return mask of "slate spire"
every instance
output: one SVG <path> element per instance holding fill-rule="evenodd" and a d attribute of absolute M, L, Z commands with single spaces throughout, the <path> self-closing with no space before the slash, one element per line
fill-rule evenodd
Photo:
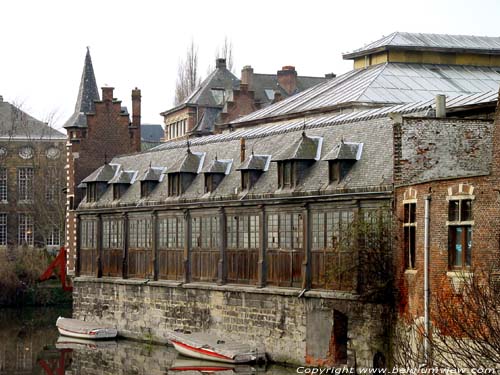
<path fill-rule="evenodd" d="M 65 128 L 76 127 L 87 127 L 85 114 L 94 112 L 94 101 L 100 100 L 99 94 L 96 81 L 89 49 L 87 46 L 87 50 L 81 80 L 74 112 L 73 114 L 64 125 Z"/>

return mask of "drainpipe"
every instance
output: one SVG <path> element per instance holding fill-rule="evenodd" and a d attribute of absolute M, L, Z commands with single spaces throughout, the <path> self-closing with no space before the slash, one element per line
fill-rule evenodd
<path fill-rule="evenodd" d="M 429 334 L 430 330 L 429 311 L 429 259 L 430 255 L 429 248 L 429 234 L 430 212 L 430 207 L 431 195 L 429 194 L 425 196 L 424 219 L 424 329 L 425 333 L 424 342 L 424 352 L 425 364 L 429 366 L 430 360 L 430 349 Z"/>

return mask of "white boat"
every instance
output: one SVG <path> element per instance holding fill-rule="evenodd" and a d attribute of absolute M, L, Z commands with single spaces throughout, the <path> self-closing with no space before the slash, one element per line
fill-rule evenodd
<path fill-rule="evenodd" d="M 56 325 L 61 335 L 83 339 L 89 339 L 93 340 L 98 339 L 105 339 L 117 337 L 117 330 L 115 327 L 107 326 L 102 324 L 74 319 L 59 317 L 57 320 Z"/>
<path fill-rule="evenodd" d="M 193 358 L 234 364 L 239 363 L 257 362 L 266 360 L 265 350 L 260 349 L 247 344 L 243 344 L 219 339 L 208 333 L 189 333 L 171 332 L 169 335 L 169 340 L 177 351 L 183 355 Z"/>
<path fill-rule="evenodd" d="M 83 350 L 87 349 L 91 350 L 104 349 L 115 349 L 117 346 L 117 342 L 114 340 L 92 340 L 63 336 L 59 336 L 58 340 L 57 340 L 55 345 L 56 349 L 62 349 Z"/>

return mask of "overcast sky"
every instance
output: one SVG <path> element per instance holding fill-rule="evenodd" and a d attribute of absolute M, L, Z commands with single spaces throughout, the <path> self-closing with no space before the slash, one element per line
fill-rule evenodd
<path fill-rule="evenodd" d="M 181 1 L 95 1 L 11 0 L 2 2 L 0 9 L 0 93 L 7 101 L 20 103 L 27 112 L 43 121 L 55 112 L 55 126 L 60 127 L 73 112 L 87 45 L 90 49 L 98 86 L 115 86 L 115 96 L 130 108 L 130 92 L 136 86 L 142 90 L 142 123 L 162 123 L 160 112 L 172 107 L 178 62 L 185 54 L 191 39 L 199 46 L 200 72 L 206 76 L 208 64 L 214 65 L 215 50 L 223 43 L 225 36 L 232 41 L 236 73 L 239 78 L 242 66 L 251 65 L 257 73 L 274 73 L 283 65 L 294 65 L 300 75 L 322 76 L 330 71 L 339 74 L 351 69 L 352 62 L 342 60 L 341 54 L 360 47 L 394 31 L 500 36 L 500 0 L 452 1 L 427 0 L 411 1 L 359 1 L 276 0 L 216 1 L 199 0 Z"/>

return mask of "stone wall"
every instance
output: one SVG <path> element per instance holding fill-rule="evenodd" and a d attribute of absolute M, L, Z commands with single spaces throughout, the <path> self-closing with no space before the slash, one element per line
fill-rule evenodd
<path fill-rule="evenodd" d="M 284 363 L 303 364 L 332 364 L 334 321 L 334 311 L 346 315 L 348 320 L 348 366 L 371 367 L 375 352 L 387 353 L 387 330 L 389 313 L 386 306 L 361 302 L 355 295 L 344 293 L 309 291 L 299 298 L 300 289 L 258 288 L 247 286 L 220 286 L 209 284 L 186 284 L 107 278 L 78 277 L 74 283 L 74 318 L 95 320 L 116 325 L 121 335 L 129 338 L 166 342 L 167 330 L 184 329 L 194 331 L 209 331 L 228 339 L 247 341 L 254 344 L 264 344 L 271 360 Z"/>

